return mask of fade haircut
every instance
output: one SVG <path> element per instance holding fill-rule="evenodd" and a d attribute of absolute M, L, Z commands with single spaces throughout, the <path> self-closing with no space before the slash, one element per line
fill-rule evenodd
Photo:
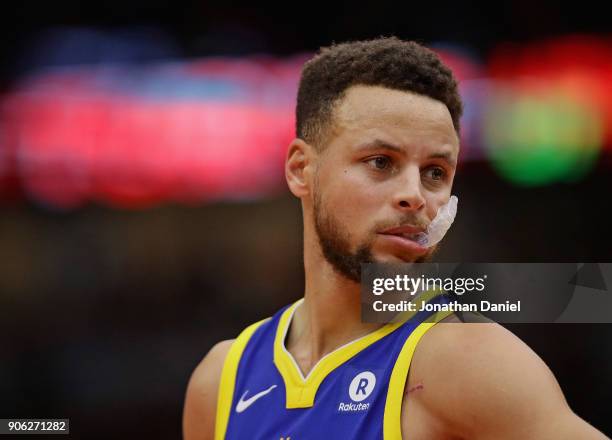
<path fill-rule="evenodd" d="M 383 37 L 372 40 L 349 42 L 321 48 L 320 52 L 305 64 L 301 76 L 298 91 L 296 111 L 296 135 L 319 150 L 323 149 L 327 133 L 333 123 L 333 113 L 335 105 L 343 98 L 346 90 L 354 85 L 380 86 L 397 90 L 411 92 L 429 97 L 445 104 L 449 110 L 455 130 L 459 134 L 460 127 L 459 122 L 463 109 L 456 80 L 451 71 L 433 51 L 413 41 L 403 41 L 395 37 Z"/>

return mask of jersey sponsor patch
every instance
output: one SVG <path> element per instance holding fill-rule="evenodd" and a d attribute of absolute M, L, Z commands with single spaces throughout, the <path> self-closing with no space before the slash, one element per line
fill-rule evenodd
<path fill-rule="evenodd" d="M 352 373 L 346 394 L 342 397 L 348 396 L 349 400 L 339 402 L 338 408 L 338 412 L 348 413 L 365 411 L 369 409 L 371 403 L 366 401 L 372 394 L 376 387 L 376 376 L 374 372 L 368 370 L 364 371 L 361 371 L 356 374 Z"/>

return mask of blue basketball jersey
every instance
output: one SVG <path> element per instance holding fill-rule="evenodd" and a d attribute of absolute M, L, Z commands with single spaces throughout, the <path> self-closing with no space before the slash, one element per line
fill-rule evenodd
<path fill-rule="evenodd" d="M 215 433 L 215 440 L 270 439 L 279 440 L 330 439 L 401 439 L 401 409 L 409 366 L 418 341 L 427 330 L 451 312 L 423 312 L 405 313 L 400 322 L 387 324 L 373 332 L 341 347 L 323 357 L 304 378 L 290 352 L 286 351 L 285 340 L 293 314 L 303 300 L 282 309 L 272 317 L 254 324 L 243 331 L 230 348 L 223 368 L 219 389 Z M 432 294 L 422 300 L 432 303 L 447 301 L 446 295 Z"/>

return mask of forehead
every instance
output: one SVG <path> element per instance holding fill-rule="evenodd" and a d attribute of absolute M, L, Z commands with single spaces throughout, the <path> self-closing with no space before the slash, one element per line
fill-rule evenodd
<path fill-rule="evenodd" d="M 344 96 L 336 105 L 333 115 L 333 123 L 331 143 L 339 142 L 366 141 L 370 138 L 384 138 L 387 142 L 402 145 L 425 147 L 442 147 L 458 149 L 459 144 L 448 108 L 441 102 L 425 96 L 378 86 L 368 86 L 358 85 L 348 88 Z"/>

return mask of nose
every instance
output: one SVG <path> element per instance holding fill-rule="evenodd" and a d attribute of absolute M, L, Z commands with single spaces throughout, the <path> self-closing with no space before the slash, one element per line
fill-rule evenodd
<path fill-rule="evenodd" d="M 422 193 L 420 170 L 416 169 L 409 169 L 405 170 L 402 176 L 397 179 L 397 187 L 393 197 L 393 202 L 394 208 L 404 211 L 409 211 L 416 212 L 422 209 L 426 203 Z"/>

